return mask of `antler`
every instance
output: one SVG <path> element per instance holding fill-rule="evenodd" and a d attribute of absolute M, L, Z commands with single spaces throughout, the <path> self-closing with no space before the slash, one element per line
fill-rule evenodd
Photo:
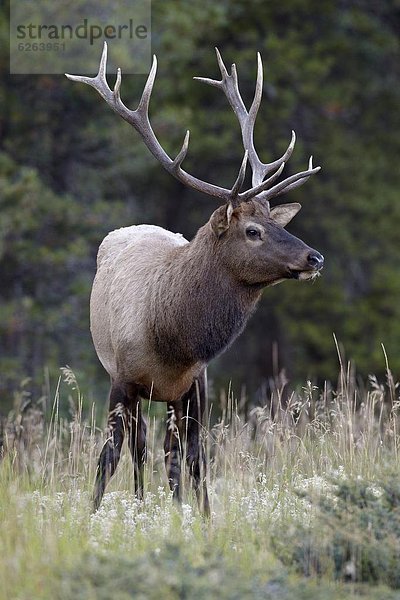
<path fill-rule="evenodd" d="M 240 123 L 245 151 L 241 166 L 236 180 L 231 189 L 223 188 L 201 180 L 184 171 L 181 166 L 187 154 L 189 142 L 189 131 L 187 131 L 180 151 L 175 159 L 171 159 L 160 144 L 151 126 L 148 113 L 150 99 L 156 75 L 157 59 L 154 55 L 152 66 L 140 101 L 136 110 L 129 110 L 122 101 L 120 96 L 121 78 L 121 69 L 118 67 L 116 80 L 113 91 L 109 86 L 106 79 L 107 53 L 107 44 L 105 41 L 97 76 L 93 78 L 66 74 L 69 79 L 88 84 L 97 90 L 111 108 L 138 131 L 150 151 L 166 170 L 185 185 L 196 190 L 221 199 L 236 206 L 257 196 L 265 200 L 289 190 L 301 184 L 312 174 L 318 171 L 320 167 L 312 168 L 311 159 L 307 170 L 292 176 L 277 185 L 269 187 L 279 177 L 284 167 L 284 162 L 293 151 L 295 137 L 293 131 L 291 143 L 282 158 L 270 164 L 264 164 L 258 159 L 253 142 L 253 132 L 256 115 L 261 101 L 262 85 L 262 67 L 260 54 L 255 98 L 248 114 L 239 92 L 235 65 L 232 65 L 232 75 L 228 73 L 217 49 L 217 56 L 222 76 L 221 81 L 203 78 L 195 78 L 223 89 Z M 245 192 L 240 192 L 245 176 L 248 158 L 253 171 L 253 187 Z M 279 167 L 277 171 L 265 181 L 263 178 L 275 168 Z"/>
<path fill-rule="evenodd" d="M 311 175 L 319 171 L 321 167 L 312 167 L 312 156 L 309 160 L 308 169 L 290 177 L 272 187 L 269 186 L 281 175 L 286 162 L 290 157 L 295 146 L 296 136 L 293 130 L 291 140 L 285 153 L 278 159 L 270 163 L 263 163 L 259 158 L 255 149 L 253 136 L 255 123 L 262 97 L 263 79 L 263 68 L 261 56 L 257 52 L 257 77 L 254 98 L 249 111 L 247 111 L 239 90 L 236 65 L 232 63 L 230 75 L 227 70 L 218 48 L 215 48 L 222 79 L 218 80 L 200 77 L 195 77 L 194 79 L 221 89 L 225 94 L 240 124 L 244 148 L 248 155 L 252 171 L 252 181 L 253 189 L 243 193 L 241 201 L 250 200 L 250 191 L 264 201 L 302 185 Z M 277 171 L 265 181 L 265 176 L 277 168 Z"/>

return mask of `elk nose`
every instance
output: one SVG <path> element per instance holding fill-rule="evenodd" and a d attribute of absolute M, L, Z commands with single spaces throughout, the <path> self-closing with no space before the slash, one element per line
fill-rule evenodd
<path fill-rule="evenodd" d="M 308 265 L 313 269 L 318 270 L 322 269 L 324 262 L 324 258 L 320 253 L 316 251 L 312 251 L 308 256 L 307 259 Z"/>

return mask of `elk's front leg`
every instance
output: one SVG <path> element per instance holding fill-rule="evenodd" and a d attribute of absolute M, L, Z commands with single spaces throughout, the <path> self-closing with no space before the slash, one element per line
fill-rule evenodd
<path fill-rule="evenodd" d="M 207 517 L 210 513 L 208 495 L 206 483 L 206 462 L 201 437 L 202 420 L 205 407 L 205 372 L 200 377 L 194 381 L 190 389 L 183 397 L 181 401 L 168 405 L 167 431 L 164 444 L 166 468 L 170 487 L 173 492 L 174 499 L 181 502 L 181 459 L 184 455 L 196 494 L 200 509 Z"/>
<path fill-rule="evenodd" d="M 186 449 L 186 460 L 200 509 L 205 516 L 210 516 L 210 511 L 206 479 L 206 459 L 201 437 L 201 432 L 206 401 L 206 379 L 204 371 L 199 378 L 195 380 L 191 388 L 183 399 L 183 419 L 187 421 L 185 425 Z"/>
<path fill-rule="evenodd" d="M 141 413 L 141 403 L 135 386 L 129 386 L 128 389 L 129 406 L 128 411 L 128 443 L 132 458 L 134 470 L 135 492 L 139 498 L 143 498 L 143 468 L 146 458 L 146 424 Z"/>
<path fill-rule="evenodd" d="M 107 425 L 107 439 L 103 447 L 98 461 L 93 498 L 93 507 L 96 512 L 100 504 L 107 484 L 114 473 L 120 458 L 122 446 L 127 425 L 127 398 L 125 386 L 112 382 L 109 398 L 109 411 Z"/>

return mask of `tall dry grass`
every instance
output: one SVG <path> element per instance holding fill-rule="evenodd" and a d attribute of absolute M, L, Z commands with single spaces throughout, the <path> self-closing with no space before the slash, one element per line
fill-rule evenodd
<path fill-rule="evenodd" d="M 65 369 L 55 391 L 48 417 L 42 403 L 33 403 L 24 391 L 16 395 L 15 408 L 3 423 L 3 451 L 0 478 L 0 598 L 105 597 L 109 579 L 119 576 L 118 562 L 129 559 L 153 584 L 144 590 L 142 597 L 154 597 L 171 569 L 182 576 L 162 588 L 165 597 L 178 598 L 186 573 L 198 597 L 249 597 L 256 588 L 262 596 L 275 579 L 282 597 L 300 597 L 299 580 L 305 586 L 304 597 L 345 597 L 350 588 L 337 588 L 337 582 L 347 578 L 353 584 L 370 579 L 375 583 L 387 583 L 397 589 L 397 581 L 389 567 L 400 545 L 397 505 L 388 508 L 387 497 L 396 497 L 394 474 L 399 472 L 399 411 L 398 388 L 388 368 L 384 383 L 371 376 L 365 384 L 358 382 L 351 366 L 342 364 L 336 387 L 326 384 L 320 389 L 308 381 L 301 390 L 289 392 L 278 381 L 263 405 L 250 408 L 244 417 L 245 402 L 232 392 L 210 401 L 203 437 L 209 461 L 208 474 L 212 519 L 206 522 L 198 512 L 191 488 L 186 486 L 182 510 L 174 506 L 167 486 L 163 453 L 164 420 L 153 415 L 151 402 L 147 406 L 149 456 L 145 469 L 145 501 L 139 502 L 133 495 L 133 478 L 129 452 L 125 452 L 98 513 L 91 515 L 90 498 L 98 454 L 104 440 L 103 429 L 96 424 L 94 405 L 84 416 L 83 399 L 72 370 Z M 386 562 L 375 564 L 375 542 L 383 528 L 375 524 L 381 519 L 391 524 L 382 542 L 390 549 Z M 302 576 L 324 578 L 323 596 Z M 391 591 L 370 589 L 367 597 L 390 597 Z M 68 410 L 60 406 L 61 390 L 69 389 Z M 109 568 L 110 575 L 98 590 L 95 582 Z M 199 568 L 208 583 L 197 589 Z M 140 591 L 142 583 L 135 580 L 126 585 Z M 345 534 L 354 525 L 354 538 Z M 290 596 L 294 584 L 298 596 Z"/>

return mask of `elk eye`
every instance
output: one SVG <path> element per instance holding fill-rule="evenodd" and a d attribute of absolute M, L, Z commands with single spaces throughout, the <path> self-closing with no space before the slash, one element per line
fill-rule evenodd
<path fill-rule="evenodd" d="M 261 234 L 259 230 L 254 228 L 249 228 L 247 229 L 246 230 L 246 234 L 249 239 L 254 240 L 261 239 Z"/>

